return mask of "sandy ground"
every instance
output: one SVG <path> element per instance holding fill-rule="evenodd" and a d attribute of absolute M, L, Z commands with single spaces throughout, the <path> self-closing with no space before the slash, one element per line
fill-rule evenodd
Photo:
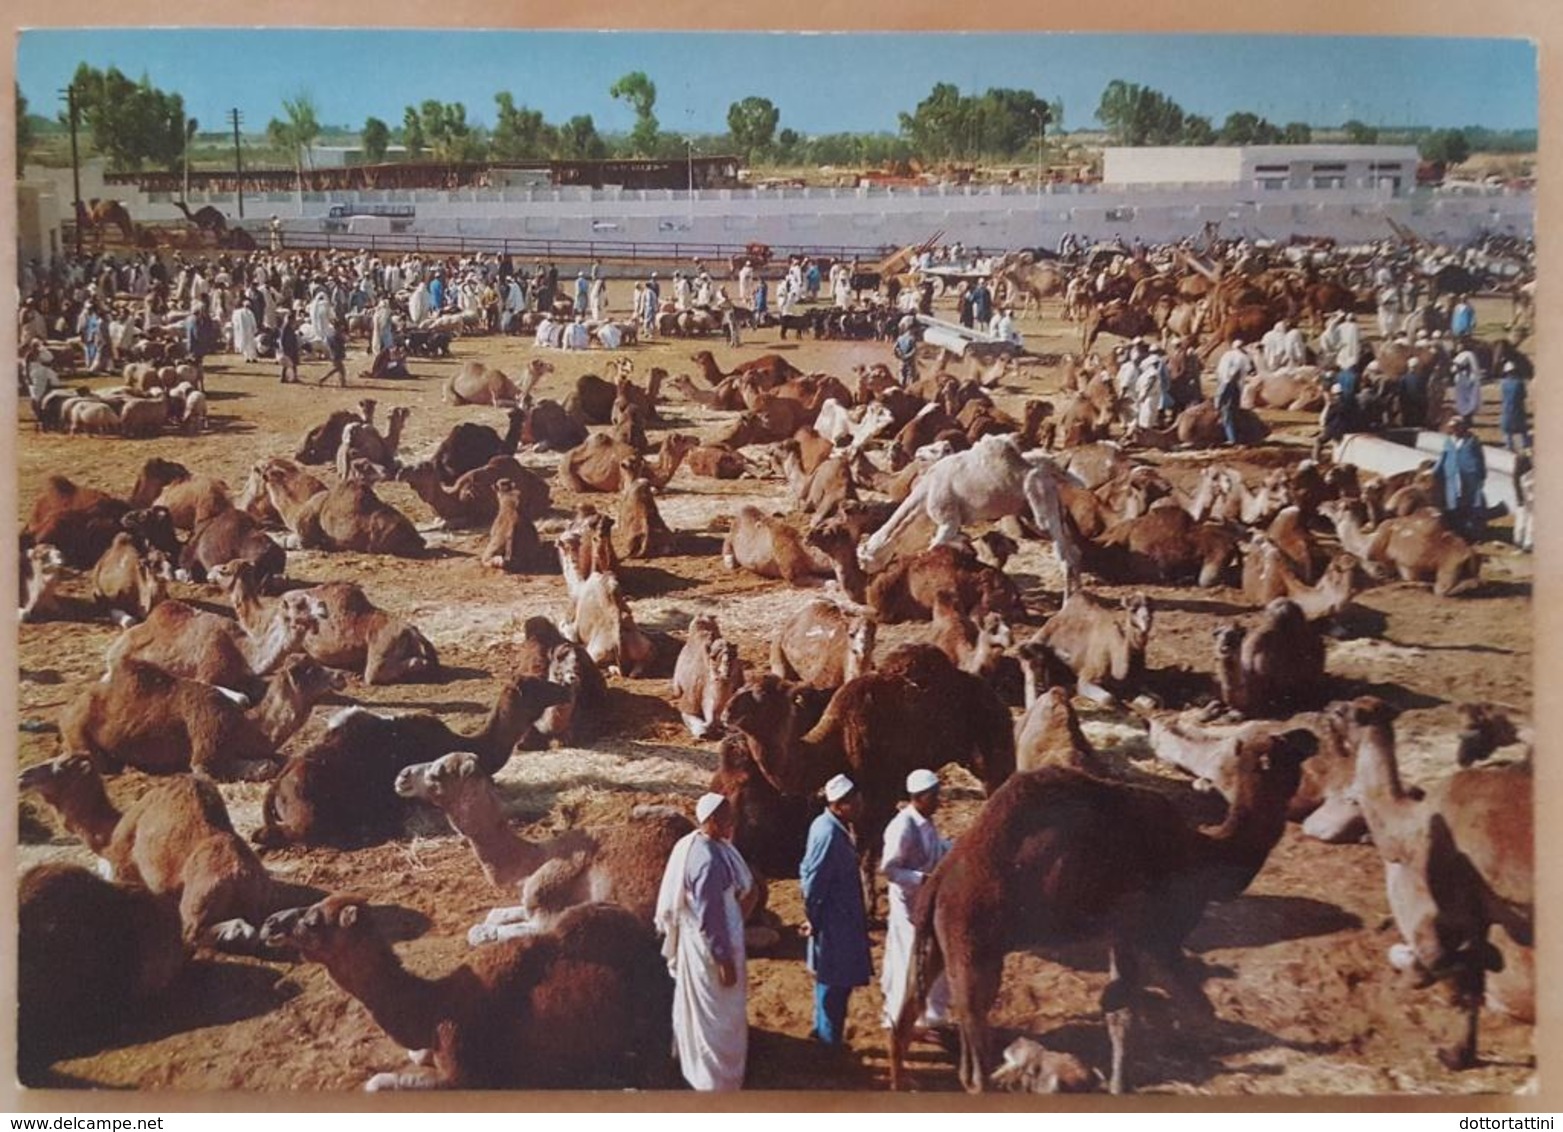
<path fill-rule="evenodd" d="M 1208 966 L 1218 1021 L 1190 1034 L 1153 1020 L 1141 1037 L 1133 1069 L 1139 1089 L 1178 1095 L 1512 1093 L 1533 1078 L 1532 1028 L 1484 1012 L 1478 1069 L 1451 1075 L 1433 1057 L 1459 1023 L 1440 991 L 1404 988 L 1383 958 L 1393 940 L 1377 853 L 1371 845 L 1329 846 L 1304 839 L 1291 828 L 1244 897 L 1209 911 L 1189 945 Z M 96 1048 L 55 1065 L 48 1084 L 154 1090 L 351 1090 L 405 1056 L 319 967 L 202 954 L 167 999 Z M 1439 600 L 1419 585 L 1385 585 L 1362 596 L 1349 638 L 1329 643 L 1328 669 L 1340 696 L 1372 691 L 1401 707 L 1401 761 L 1409 781 L 1426 783 L 1451 770 L 1457 702 L 1484 697 L 1531 708 L 1531 560 L 1498 542 L 1484 545 L 1486 586 L 1472 598 Z M 25 509 L 49 473 L 124 495 L 143 461 L 156 454 L 239 485 L 254 460 L 291 451 L 306 428 L 371 391 L 382 407 L 411 406 L 403 454 L 424 455 L 460 419 L 504 425 L 498 410 L 442 405 L 439 389 L 461 359 L 477 358 L 519 373 L 532 349 L 518 340 L 459 340 L 454 361 L 414 362 L 415 380 L 323 389 L 278 386 L 273 369 L 219 358 L 211 378 L 212 430 L 202 437 L 127 441 L 41 435 L 19 423 L 20 498 Z M 475 562 L 483 534 L 430 532 L 434 556 L 421 562 L 358 555 L 289 554 L 289 577 L 306 583 L 352 578 L 379 604 L 419 624 L 450 668 L 441 683 L 369 688 L 354 680 L 341 699 L 321 705 L 286 750 L 302 750 L 343 702 L 437 712 L 455 727 L 475 727 L 512 662 L 524 618 L 564 611 L 561 579 L 501 577 Z M 715 767 L 715 744 L 691 742 L 669 703 L 665 681 L 613 679 L 613 716 L 593 748 L 517 754 L 498 778 L 519 826 L 532 837 L 576 823 L 619 817 L 640 800 L 692 801 Z M 266 855 L 267 866 L 287 881 L 366 894 L 385 914 L 407 966 L 421 974 L 445 973 L 465 958 L 465 929 L 506 896 L 491 889 L 463 844 L 432 813 L 413 838 L 352 851 L 288 849 Z M 849 1052 L 836 1056 L 808 1042 L 811 982 L 803 966 L 797 881 L 774 883 L 770 899 L 784 926 L 780 944 L 750 962 L 751 1088 L 880 1090 L 887 1086 L 878 986 L 853 995 Z M 764 667 L 770 633 L 809 593 L 725 570 L 710 553 L 627 566 L 624 581 L 643 627 L 682 632 L 694 612 L 715 611 L 752 671 Z M 1015 954 L 992 1020 L 1106 1067 L 1108 1046 L 1096 1000 L 1106 979 L 1104 956 L 1080 969 Z M 58 739 L 48 726 L 76 689 L 100 675 L 110 624 L 60 622 L 21 626 L 20 766 L 54 756 Z M 1251 614 L 1238 591 L 1147 588 L 1157 608 L 1149 667 L 1211 673 L 1210 629 L 1218 620 Z M 700 480 L 681 469 L 660 505 L 669 523 L 714 551 L 723 517 L 744 502 L 785 509 L 781 482 Z M 723 365 L 778 349 L 801 367 L 847 375 L 854 362 L 890 360 L 886 344 L 778 343 L 766 332 L 735 352 L 718 343 L 661 342 L 634 350 L 640 378 L 652 364 L 689 372 L 692 348 L 709 344 Z M 1087 733 L 1138 774 L 1162 776 L 1196 815 L 1202 800 L 1153 764 L 1141 729 L 1126 717 L 1086 714 Z M 42 805 L 22 800 L 20 868 L 51 859 L 92 862 Z M 1041 607 L 1057 601 L 1059 578 L 1050 550 L 1030 543 L 1009 567 Z M 950 1059 L 931 1045 L 914 1049 L 911 1078 L 921 1091 L 957 1088 Z M 957 837 L 981 806 L 976 784 L 956 770 L 940 824 Z M 541 394 L 562 398 L 580 372 L 604 372 L 606 357 L 559 355 Z M 260 785 L 222 787 L 236 826 L 246 834 L 259 823 Z M 1058 388 L 1057 371 L 1028 368 L 1026 379 L 999 390 L 1002 407 Z M 1053 319 L 1025 325 L 1032 350 L 1060 352 L 1076 339 Z M 727 417 L 677 402 L 668 423 L 710 437 Z M 380 494 L 429 529 L 435 517 L 404 485 L 384 484 Z M 1173 479 L 1190 483 L 1208 453 L 1161 457 Z M 136 797 L 149 780 L 129 772 L 109 784 L 120 803 Z M 1276 416 L 1282 440 L 1312 436 L 1307 417 Z M 174 596 L 221 609 L 216 592 L 176 585 Z M 578 500 L 555 484 L 560 518 Z M 1481 421 L 1488 436 L 1496 414 L 1495 389 Z M 897 626 L 880 647 L 906 639 L 913 629 Z M 1489 325 L 1502 316 L 1496 303 L 1481 308 Z M 544 470 L 558 457 L 526 457 Z"/>

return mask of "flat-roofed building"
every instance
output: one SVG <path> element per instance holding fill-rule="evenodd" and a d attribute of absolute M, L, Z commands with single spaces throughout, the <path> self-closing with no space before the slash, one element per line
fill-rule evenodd
<path fill-rule="evenodd" d="M 1185 185 L 1220 185 L 1260 191 L 1281 190 L 1377 189 L 1396 195 L 1414 188 L 1419 157 L 1414 145 L 1352 145 L 1312 144 L 1192 147 L 1109 147 L 1104 150 L 1102 185 L 1122 188 Z"/>

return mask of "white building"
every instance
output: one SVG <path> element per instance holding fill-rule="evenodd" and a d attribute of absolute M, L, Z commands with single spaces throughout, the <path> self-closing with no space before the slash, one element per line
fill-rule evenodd
<path fill-rule="evenodd" d="M 1189 185 L 1216 185 L 1263 191 L 1307 189 L 1380 189 L 1395 195 L 1414 189 L 1418 155 L 1414 145 L 1353 145 L 1313 144 L 1224 147 L 1111 147 L 1104 149 L 1103 185 L 1117 187 L 1139 187 Z"/>

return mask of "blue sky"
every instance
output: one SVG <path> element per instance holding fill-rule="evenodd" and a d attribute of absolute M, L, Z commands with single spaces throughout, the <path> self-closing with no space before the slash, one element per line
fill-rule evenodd
<path fill-rule="evenodd" d="M 667 132 L 723 132 L 728 104 L 749 95 L 767 96 L 781 109 L 781 124 L 806 134 L 897 129 L 897 111 L 911 110 L 937 80 L 955 83 L 964 93 L 1000 86 L 1032 89 L 1046 99 L 1062 98 L 1068 129 L 1092 128 L 1100 92 L 1114 77 L 1150 85 L 1218 124 L 1233 109 L 1251 109 L 1279 124 L 1294 120 L 1329 126 L 1354 117 L 1376 125 L 1486 126 L 1502 129 L 1534 129 L 1538 118 L 1536 54 L 1525 40 L 1338 37 L 1055 34 L 821 34 L 474 31 L 46 29 L 21 34 L 16 75 L 34 111 L 49 113 L 78 62 L 111 66 L 180 93 L 203 129 L 213 128 L 237 105 L 248 129 L 261 130 L 285 97 L 307 90 L 327 123 L 358 126 L 372 113 L 397 126 L 403 106 L 429 98 L 466 103 L 469 122 L 492 124 L 495 91 L 506 89 L 553 121 L 588 112 L 603 132 L 627 131 L 634 118 L 628 106 L 607 96 L 612 81 L 629 70 L 644 70 L 658 87 L 656 113 Z"/>

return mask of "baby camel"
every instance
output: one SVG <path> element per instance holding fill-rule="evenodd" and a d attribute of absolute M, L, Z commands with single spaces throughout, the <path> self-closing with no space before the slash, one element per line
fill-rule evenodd
<path fill-rule="evenodd" d="M 560 915 L 573 906 L 598 901 L 611 902 L 629 910 L 642 924 L 651 925 L 664 866 L 675 843 L 694 827 L 682 815 L 661 811 L 620 824 L 592 829 L 576 828 L 545 842 L 530 842 L 510 829 L 496 785 L 472 753 L 456 751 L 431 762 L 405 768 L 396 776 L 395 789 L 399 797 L 426 801 L 440 809 L 471 846 L 490 882 L 499 887 L 517 886 L 522 904 L 513 908 L 497 908 L 468 934 L 469 943 L 474 945 L 549 930 Z"/>

